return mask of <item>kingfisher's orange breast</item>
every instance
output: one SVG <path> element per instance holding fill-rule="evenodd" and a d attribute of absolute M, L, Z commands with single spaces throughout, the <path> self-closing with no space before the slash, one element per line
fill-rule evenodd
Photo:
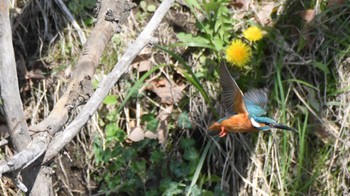
<path fill-rule="evenodd" d="M 236 114 L 238 115 L 234 115 L 226 119 L 219 122 L 214 123 L 213 125 L 209 127 L 209 130 L 213 130 L 220 131 L 222 126 L 228 132 L 256 132 L 259 130 L 254 127 L 253 126 L 248 116 L 244 114 Z"/>

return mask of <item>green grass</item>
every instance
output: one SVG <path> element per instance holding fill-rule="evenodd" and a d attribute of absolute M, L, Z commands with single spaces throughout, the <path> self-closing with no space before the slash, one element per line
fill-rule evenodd
<path fill-rule="evenodd" d="M 335 170 L 330 169 L 330 162 L 335 152 L 345 160 L 345 147 L 340 141 L 336 147 L 326 143 L 316 134 L 329 126 L 335 110 L 329 106 L 326 111 L 322 110 L 326 104 L 335 103 L 332 107 L 343 107 L 344 100 L 334 101 L 335 97 L 348 92 L 349 84 L 337 89 L 337 63 L 349 55 L 349 38 L 342 36 L 331 36 L 329 29 L 336 25 L 340 25 L 342 34 L 347 34 L 350 30 L 341 19 L 343 17 L 340 11 L 334 16 L 329 16 L 330 12 L 323 6 L 320 15 L 321 23 L 306 24 L 291 16 L 299 9 L 310 9 L 315 3 L 309 4 L 307 8 L 300 5 L 291 6 L 292 10 L 285 12 L 290 16 L 281 16 L 275 26 L 267 30 L 269 34 L 256 48 L 255 58 L 247 70 L 234 69 L 236 74 L 242 77 L 236 81 L 245 89 L 267 86 L 272 92 L 270 96 L 270 108 L 269 113 L 271 117 L 277 117 L 278 122 L 292 126 L 298 129 L 298 133 L 283 131 L 276 131 L 253 134 L 230 134 L 226 139 L 219 139 L 208 135 L 206 126 L 219 118 L 220 94 L 216 68 L 219 63 L 224 60 L 222 50 L 228 44 L 230 39 L 237 37 L 242 29 L 237 30 L 231 27 L 228 31 L 224 18 L 219 25 L 211 18 L 205 10 L 212 6 L 225 11 L 221 6 L 227 5 L 225 1 L 211 2 L 204 5 L 197 1 L 191 1 L 190 9 L 193 14 L 199 12 L 207 16 L 206 20 L 197 20 L 198 33 L 192 37 L 184 33 L 178 33 L 180 43 L 156 47 L 172 58 L 169 65 L 182 64 L 175 69 L 164 67 L 170 75 L 174 72 L 181 74 L 182 81 L 189 85 L 189 90 L 186 94 L 186 98 L 177 107 L 169 120 L 171 136 L 161 152 L 165 153 L 176 152 L 181 157 L 185 156 L 182 148 L 176 145 L 189 138 L 193 139 L 193 148 L 197 149 L 198 156 L 192 159 L 190 172 L 181 178 L 169 177 L 177 172 L 176 167 L 166 171 L 169 182 L 167 189 L 161 189 L 165 195 L 176 194 L 196 195 L 204 192 L 209 195 L 238 193 L 243 194 L 292 195 L 303 195 L 313 193 L 327 195 L 341 193 L 340 183 L 336 181 L 342 173 L 342 166 L 334 163 Z M 194 124 L 181 129 L 176 126 L 177 118 L 184 111 Z M 136 82 L 124 99 L 122 106 L 129 100 L 132 89 L 138 89 L 149 75 L 145 74 L 143 78 Z M 191 55 L 184 55 L 177 52 L 177 47 L 186 47 Z M 157 114 L 157 109 L 154 105 L 146 109 Z M 210 68 L 200 62 L 215 62 Z M 300 28 L 297 35 L 291 27 Z M 241 28 L 251 23 L 251 21 L 240 21 L 245 23 Z M 223 43 L 217 41 L 218 37 L 226 39 Z M 219 28 L 227 30 L 223 35 Z M 152 69 L 155 74 L 159 69 Z M 238 21 L 232 20 L 234 26 Z M 330 178 L 332 181 L 324 185 Z M 339 10 L 349 8 L 345 6 Z M 320 124 L 319 119 L 325 121 Z M 343 132 L 349 129 L 344 127 Z M 337 57 L 337 62 L 332 58 Z"/>

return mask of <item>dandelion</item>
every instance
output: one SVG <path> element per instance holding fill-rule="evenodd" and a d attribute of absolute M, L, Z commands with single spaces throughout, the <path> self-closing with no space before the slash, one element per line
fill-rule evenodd
<path fill-rule="evenodd" d="M 252 42 L 258 41 L 258 40 L 262 39 L 263 35 L 263 33 L 261 29 L 255 26 L 252 26 L 250 27 L 244 31 L 243 32 L 244 37 L 248 40 Z"/>
<path fill-rule="evenodd" d="M 226 49 L 226 57 L 227 61 L 240 67 L 243 67 L 250 59 L 252 53 L 251 49 L 248 45 L 244 43 L 240 40 L 239 39 L 235 39 Z"/>

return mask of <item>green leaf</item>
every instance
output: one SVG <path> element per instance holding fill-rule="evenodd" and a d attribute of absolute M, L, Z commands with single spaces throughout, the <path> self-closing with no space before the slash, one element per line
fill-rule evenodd
<path fill-rule="evenodd" d="M 211 12 L 215 12 L 213 13 L 217 14 L 218 9 L 220 5 L 220 3 L 218 2 L 209 2 L 211 3 L 206 3 L 205 2 L 204 7 L 208 16 L 212 15 L 211 14 Z"/>
<path fill-rule="evenodd" d="M 90 17 L 84 20 L 84 24 L 87 26 L 92 26 L 94 24 L 94 20 L 91 16 L 91 19 Z"/>
<path fill-rule="evenodd" d="M 191 187 L 195 186 L 200 175 L 200 173 L 202 169 L 204 162 L 204 161 L 206 158 L 208 154 L 209 150 L 213 145 L 213 143 L 212 142 L 208 142 L 202 153 L 199 161 L 195 172 L 192 179 L 190 187 Z M 186 195 L 187 196 L 191 195 L 191 193 L 192 189 L 190 189 L 192 188 L 188 189 L 188 191 Z"/>
<path fill-rule="evenodd" d="M 158 127 L 159 121 L 158 119 L 154 119 L 152 120 L 147 122 L 147 124 L 146 129 L 153 132 L 157 132 L 156 131 Z"/>
<path fill-rule="evenodd" d="M 316 90 L 318 90 L 318 88 L 309 83 L 302 80 L 294 79 L 289 79 L 286 81 L 290 82 L 294 82 L 299 83 L 308 87 L 312 88 Z"/>
<path fill-rule="evenodd" d="M 147 6 L 147 11 L 150 12 L 155 12 L 156 8 L 156 6 L 152 4 Z"/>
<path fill-rule="evenodd" d="M 186 3 L 191 10 L 193 14 L 194 12 L 194 8 L 198 9 L 202 11 L 202 7 L 200 5 L 198 1 L 194 0 L 185 0 Z"/>
<path fill-rule="evenodd" d="M 135 149 L 133 148 L 128 148 L 124 149 L 123 153 L 123 157 L 125 162 L 134 161 L 135 161 L 135 158 L 137 158 L 137 153 Z"/>
<path fill-rule="evenodd" d="M 329 74 L 330 72 L 327 66 L 328 65 L 320 62 L 313 62 L 313 65 L 324 72 L 324 74 Z"/>
<path fill-rule="evenodd" d="M 223 23 L 224 22 L 220 19 L 218 20 L 217 20 L 214 26 L 214 31 L 217 32 L 218 32 Z"/>
<path fill-rule="evenodd" d="M 150 161 L 152 161 L 150 162 L 154 164 L 159 163 L 163 160 L 164 156 L 164 153 L 158 150 L 154 151 L 151 153 Z"/>
<path fill-rule="evenodd" d="M 180 187 L 181 184 L 176 182 L 172 182 L 169 184 L 169 188 L 163 193 L 163 196 L 169 196 L 180 195 L 184 192 L 183 191 Z"/>
<path fill-rule="evenodd" d="M 337 90 L 329 94 L 329 96 L 332 96 L 342 93 L 349 91 L 350 91 L 350 85 L 347 86 L 341 89 L 337 89 Z"/>
<path fill-rule="evenodd" d="M 139 5 L 140 6 L 142 10 L 146 11 L 147 9 L 147 5 L 146 1 L 141 1 Z"/>
<path fill-rule="evenodd" d="M 119 142 L 123 142 L 126 138 L 126 133 L 121 129 L 114 123 L 109 123 L 111 124 L 107 124 L 105 129 L 106 135 L 106 139 L 110 141 L 114 140 Z"/>
<path fill-rule="evenodd" d="M 178 120 L 178 126 L 182 128 L 183 129 L 191 129 L 192 127 L 192 125 L 188 115 L 187 112 L 183 112 L 179 115 Z"/>
<path fill-rule="evenodd" d="M 199 185 L 196 185 L 192 186 L 188 186 L 188 191 L 192 193 L 192 195 L 202 195 L 202 191 L 201 190 L 198 186 Z"/>
<path fill-rule="evenodd" d="M 146 122 L 147 126 L 146 124 L 146 129 L 150 131 L 154 132 L 156 131 L 158 127 L 159 121 L 155 116 L 154 114 L 150 113 L 151 114 L 146 114 L 142 115 L 141 120 L 142 122 Z"/>
<path fill-rule="evenodd" d="M 209 40 L 203 37 L 199 36 L 194 36 L 191 34 L 183 33 L 180 33 L 176 34 L 177 38 L 183 43 L 177 44 L 178 45 L 186 47 L 198 47 L 203 48 L 216 49 L 211 45 Z"/>
<path fill-rule="evenodd" d="M 172 46 L 187 47 L 205 48 L 209 49 L 216 50 L 216 48 L 210 44 L 205 44 L 190 42 L 192 43 L 188 43 L 182 42 L 184 43 L 177 43 L 170 45 Z"/>
<path fill-rule="evenodd" d="M 214 195 L 217 196 L 225 196 L 230 195 L 228 193 L 224 192 L 221 188 L 220 183 L 218 183 L 214 188 Z"/>
<path fill-rule="evenodd" d="M 215 47 L 217 51 L 220 51 L 225 47 L 223 46 L 224 44 L 222 40 L 219 36 L 217 36 L 213 37 L 213 40 L 212 40 Z"/>
<path fill-rule="evenodd" d="M 166 177 L 160 181 L 160 183 L 159 187 L 160 191 L 164 193 L 171 185 L 171 183 L 173 183 L 169 177 Z"/>
<path fill-rule="evenodd" d="M 301 50 L 305 48 L 303 47 L 305 47 L 307 43 L 307 39 L 303 36 L 300 36 L 299 39 L 297 51 L 297 53 L 300 53 Z"/>
<path fill-rule="evenodd" d="M 124 142 L 127 137 L 127 135 L 124 130 L 123 130 L 119 128 L 118 128 L 115 134 L 115 140 L 119 142 Z"/>
<path fill-rule="evenodd" d="M 195 143 L 196 142 L 192 139 L 188 138 L 183 138 L 180 142 L 180 147 L 183 149 L 188 149 L 192 147 Z"/>
<path fill-rule="evenodd" d="M 115 123 L 111 123 L 107 125 L 105 129 L 107 139 L 113 138 L 116 134 L 117 130 L 118 129 L 116 124 Z"/>
<path fill-rule="evenodd" d="M 189 160 L 187 161 L 196 160 L 198 158 L 198 154 L 195 148 L 192 147 L 185 151 L 184 156 L 183 154 L 184 159 Z"/>
<path fill-rule="evenodd" d="M 112 95 L 107 95 L 104 100 L 103 103 L 109 105 L 113 105 L 117 104 L 117 100 L 116 96 Z"/>
<path fill-rule="evenodd" d="M 143 122 L 153 121 L 151 120 L 155 119 L 155 115 L 153 113 L 149 113 L 147 114 L 143 114 L 141 117 L 141 122 L 142 122 L 145 123 Z"/>
<path fill-rule="evenodd" d="M 132 161 L 131 166 L 131 168 L 134 173 L 139 175 L 145 172 L 146 170 L 146 162 L 143 160 L 139 160 L 135 161 Z"/>
<path fill-rule="evenodd" d="M 115 110 L 111 110 L 106 116 L 106 118 L 109 122 L 113 122 L 117 120 L 118 116 L 118 111 L 114 109 Z"/>
<path fill-rule="evenodd" d="M 96 164 L 99 165 L 103 161 L 102 157 L 101 153 L 102 155 L 102 150 L 101 150 L 102 148 L 98 146 L 98 147 L 94 145 L 93 150 L 94 148 L 95 160 Z"/>
<path fill-rule="evenodd" d="M 211 191 L 206 190 L 202 190 L 202 194 L 200 195 L 205 196 L 214 196 L 214 193 Z"/>

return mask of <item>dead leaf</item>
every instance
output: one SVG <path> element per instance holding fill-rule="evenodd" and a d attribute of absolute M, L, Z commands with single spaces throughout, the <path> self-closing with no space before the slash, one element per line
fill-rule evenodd
<path fill-rule="evenodd" d="M 140 127 L 135 127 L 128 136 L 129 139 L 135 142 L 137 142 L 143 140 L 145 138 L 145 134 L 143 129 Z"/>
<path fill-rule="evenodd" d="M 157 94 L 157 96 L 161 98 L 161 103 L 171 105 L 180 101 L 183 96 L 183 91 L 186 86 L 185 84 L 179 85 L 178 85 L 174 83 L 171 84 L 167 79 L 156 79 L 151 81 L 149 86 L 146 87 L 146 89 L 152 91 Z"/>
<path fill-rule="evenodd" d="M 247 10 L 248 10 L 250 0 L 233 0 L 230 4 L 234 7 L 238 9 Z"/>
<path fill-rule="evenodd" d="M 134 120 L 130 119 L 128 122 L 129 128 L 134 129 L 132 128 L 136 127 L 136 120 Z"/>
<path fill-rule="evenodd" d="M 28 79 L 45 79 L 44 73 L 43 71 L 39 69 L 34 69 L 36 70 L 32 70 L 26 73 L 25 78 Z"/>
<path fill-rule="evenodd" d="M 146 89 L 152 91 L 157 94 L 157 96 L 161 98 L 161 103 L 165 103 L 166 104 L 171 105 L 180 101 L 183 96 L 183 93 L 182 93 L 186 86 L 185 84 L 178 85 L 173 82 L 172 81 L 172 85 L 167 79 L 154 79 L 156 80 L 152 80 L 148 86 L 147 85 Z"/>
<path fill-rule="evenodd" d="M 164 110 L 162 109 L 159 113 L 157 117 L 160 121 L 165 121 L 172 112 L 173 110 L 173 105 L 168 105 L 170 106 L 166 106 Z"/>
<path fill-rule="evenodd" d="M 173 109 L 173 105 L 170 105 L 166 107 L 165 110 L 161 110 L 158 115 L 157 118 L 160 120 L 158 130 L 158 137 L 159 143 L 163 144 L 164 145 L 166 143 L 168 135 L 168 122 L 167 120 L 170 114 L 172 113 Z"/>
<path fill-rule="evenodd" d="M 164 87 L 166 85 L 166 81 L 163 79 L 156 79 L 152 80 L 153 85 L 155 88 Z"/>
<path fill-rule="evenodd" d="M 302 11 L 301 14 L 302 17 L 306 23 L 310 23 L 315 17 L 315 10 L 311 9 L 307 9 L 309 10 Z"/>
<path fill-rule="evenodd" d="M 262 4 L 258 6 L 257 7 L 257 11 L 255 17 L 256 21 L 262 25 L 263 26 L 272 26 L 272 20 L 271 15 L 275 12 L 276 8 L 274 2 L 267 2 Z"/>
<path fill-rule="evenodd" d="M 158 134 L 151 131 L 146 131 L 145 133 L 145 137 L 151 139 L 157 139 L 158 138 Z"/>
<path fill-rule="evenodd" d="M 139 63 L 139 67 L 138 71 L 140 72 L 144 72 L 150 70 L 152 64 L 150 60 L 144 60 L 146 61 L 142 61 Z"/>
<path fill-rule="evenodd" d="M 150 70 L 152 64 L 151 59 L 151 55 L 152 57 L 151 51 L 147 50 L 144 49 L 133 61 L 131 65 L 133 67 L 137 69 L 138 69 L 139 72 L 144 72 Z"/>

